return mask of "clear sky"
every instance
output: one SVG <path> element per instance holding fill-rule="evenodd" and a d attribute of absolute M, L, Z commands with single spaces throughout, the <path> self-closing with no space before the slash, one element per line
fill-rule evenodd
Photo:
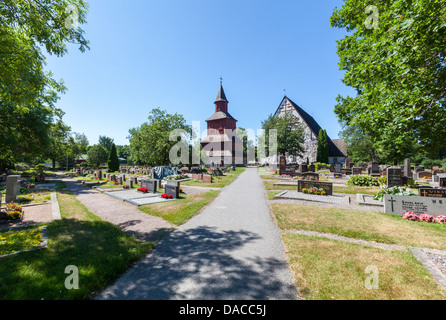
<path fill-rule="evenodd" d="M 169 112 L 182 114 L 191 126 L 193 121 L 200 121 L 202 131 L 206 128 L 205 120 L 212 115 L 221 76 L 229 105 L 229 113 L 238 120 L 238 127 L 257 130 L 268 115 L 275 112 L 286 91 L 287 96 L 311 114 L 332 139 L 336 139 L 341 128 L 333 111 L 337 95 L 355 94 L 341 82 L 343 74 L 339 69 L 335 42 L 345 36 L 345 31 L 331 28 L 329 22 L 333 9 L 342 6 L 342 0 L 224 0 L 90 0 L 90 8 L 87 18 L 88 24 L 82 26 L 90 43 L 91 50 L 83 53 L 70 45 L 69 53 L 61 58 L 48 56 L 47 68 L 53 72 L 56 79 L 63 79 L 68 90 L 58 103 L 58 107 L 65 111 L 64 122 L 72 127 L 72 131 L 86 134 L 91 145 L 97 144 L 99 135 L 112 137 L 118 145 L 128 144 L 128 130 L 144 124 L 151 109 L 158 107 Z"/>

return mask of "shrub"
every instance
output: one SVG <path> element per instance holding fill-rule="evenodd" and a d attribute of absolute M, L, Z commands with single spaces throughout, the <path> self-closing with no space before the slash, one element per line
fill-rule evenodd
<path fill-rule="evenodd" d="M 375 178 L 371 176 L 367 175 L 353 175 L 355 176 L 350 176 L 346 184 L 350 186 L 366 186 L 370 187 L 375 186 L 380 186 L 380 185 L 379 181 Z"/>
<path fill-rule="evenodd" d="M 412 196 L 416 196 L 418 195 L 410 191 L 408 191 L 405 187 L 393 186 L 395 187 L 388 188 L 381 190 L 375 195 L 373 199 L 375 200 L 382 201 L 383 198 L 385 194 L 396 195 Z"/>
<path fill-rule="evenodd" d="M 320 170 L 322 168 L 330 168 L 330 165 L 326 163 L 316 162 L 315 164 L 315 168 L 316 170 Z"/>

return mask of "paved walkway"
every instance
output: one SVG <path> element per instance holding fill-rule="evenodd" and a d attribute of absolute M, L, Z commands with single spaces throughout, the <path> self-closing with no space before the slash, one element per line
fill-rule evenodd
<path fill-rule="evenodd" d="M 148 215 L 138 210 L 136 206 L 122 201 L 101 193 L 94 189 L 89 188 L 77 183 L 75 179 L 69 178 L 62 179 L 66 184 L 67 188 L 76 196 L 78 200 L 86 206 L 90 211 L 103 220 L 119 226 L 123 231 L 134 236 L 139 239 L 145 241 L 156 241 L 169 230 L 175 227 L 161 218 Z"/>
<path fill-rule="evenodd" d="M 232 184 L 222 190 L 215 200 L 197 216 L 164 237 L 150 254 L 139 262 L 112 285 L 98 294 L 95 299 L 170 300 L 231 300 L 296 299 L 297 291 L 287 264 L 284 246 L 281 240 L 281 232 L 272 220 L 261 179 L 256 168 L 247 168 Z"/>

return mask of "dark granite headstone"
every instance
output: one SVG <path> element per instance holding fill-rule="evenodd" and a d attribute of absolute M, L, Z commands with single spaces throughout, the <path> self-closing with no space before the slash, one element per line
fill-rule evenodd
<path fill-rule="evenodd" d="M 435 197 L 446 198 L 446 189 L 441 189 L 429 187 L 423 187 L 419 189 L 419 196 L 426 197 Z"/>
<path fill-rule="evenodd" d="M 149 190 L 147 191 L 150 193 L 156 193 L 158 188 L 158 180 L 152 180 L 142 179 L 140 182 L 140 184 L 141 188 L 145 188 Z"/>
<path fill-rule="evenodd" d="M 180 191 L 180 187 L 176 185 L 165 184 L 165 193 L 168 195 L 172 195 L 174 199 L 179 198 Z"/>
<path fill-rule="evenodd" d="M 339 163 L 335 163 L 334 166 L 334 173 L 341 173 L 342 165 Z"/>
<path fill-rule="evenodd" d="M 362 167 L 353 167 L 352 170 L 352 174 L 355 175 L 361 175 L 362 173 Z"/>
<path fill-rule="evenodd" d="M 380 176 L 380 171 L 379 164 L 377 162 L 373 162 L 371 166 L 370 175 L 373 176 Z"/>
<path fill-rule="evenodd" d="M 391 168 L 387 168 L 387 187 L 401 186 L 402 184 L 402 172 L 400 167 L 389 167 Z"/>
<path fill-rule="evenodd" d="M 306 180 L 298 180 L 298 192 L 302 192 L 302 189 L 310 189 L 315 187 L 324 189 L 326 193 L 326 195 L 332 195 L 333 193 L 333 183 L 327 182 L 314 181 Z"/>

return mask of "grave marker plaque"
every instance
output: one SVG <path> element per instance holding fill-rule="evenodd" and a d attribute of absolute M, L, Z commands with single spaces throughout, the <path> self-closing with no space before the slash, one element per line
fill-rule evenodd
<path fill-rule="evenodd" d="M 401 186 L 402 184 L 402 175 L 401 177 L 402 172 L 400 167 L 391 167 L 387 169 L 387 187 Z"/>
<path fill-rule="evenodd" d="M 380 171 L 379 164 L 377 162 L 373 162 L 371 166 L 370 175 L 373 176 L 380 176 Z"/>
<path fill-rule="evenodd" d="M 341 173 L 342 165 L 339 163 L 335 163 L 334 166 L 334 173 Z"/>
<path fill-rule="evenodd" d="M 174 199 L 179 198 L 180 188 L 179 186 L 175 185 L 166 184 L 165 187 L 165 192 L 168 196 L 169 195 L 173 196 Z"/>
<path fill-rule="evenodd" d="M 439 215 L 444 215 L 446 211 L 446 200 L 439 198 L 412 196 L 387 195 L 387 193 L 384 197 L 384 202 L 385 212 L 388 214 L 396 214 L 401 216 L 405 213 L 411 211 L 418 215 L 423 214 L 427 214 L 431 215 L 435 217 Z"/>
<path fill-rule="evenodd" d="M 302 189 L 310 189 L 315 187 L 316 188 L 321 188 L 325 190 L 327 196 L 328 195 L 332 195 L 333 193 L 333 183 L 328 182 L 324 182 L 307 180 L 298 180 L 298 192 L 302 192 Z"/>
<path fill-rule="evenodd" d="M 353 167 L 352 170 L 352 174 L 355 175 L 361 175 L 362 173 L 362 167 Z"/>
<path fill-rule="evenodd" d="M 142 179 L 140 182 L 140 184 L 141 188 L 145 188 L 149 190 L 147 191 L 150 193 L 156 193 L 158 188 L 158 180 L 152 180 Z"/>
<path fill-rule="evenodd" d="M 418 171 L 417 174 L 417 178 L 420 179 L 426 179 L 424 178 L 432 179 L 432 173 L 428 171 Z"/>
<path fill-rule="evenodd" d="M 419 191 L 419 196 L 424 197 L 429 197 L 446 198 L 446 189 L 428 188 L 420 188 Z"/>

